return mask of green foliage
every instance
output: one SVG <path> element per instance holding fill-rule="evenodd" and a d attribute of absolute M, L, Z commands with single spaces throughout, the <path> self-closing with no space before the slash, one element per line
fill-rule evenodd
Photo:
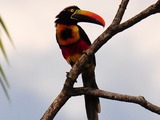
<path fill-rule="evenodd" d="M 5 94 L 9 101 L 10 99 L 8 93 L 7 88 L 9 88 L 9 84 L 5 74 L 2 68 L 1 63 L 0 65 L 0 83 L 3 89 Z M 1 17 L 0 15 L 0 34 L 2 30 L 3 30 L 9 39 L 12 45 L 14 46 L 13 42 L 7 28 L 4 22 Z M 2 41 L 1 34 L 0 35 L 0 49 L 7 63 L 9 64 L 9 62 L 5 49 Z"/>

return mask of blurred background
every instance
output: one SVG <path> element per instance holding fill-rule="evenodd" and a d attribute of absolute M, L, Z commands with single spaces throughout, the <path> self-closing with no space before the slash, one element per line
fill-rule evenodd
<path fill-rule="evenodd" d="M 3 91 L 2 87 L 0 87 L 0 120 L 39 120 L 52 102 L 60 92 L 63 86 L 66 74 L 66 72 L 70 70 L 70 67 L 63 58 L 55 37 L 55 16 L 66 7 L 72 5 L 76 5 L 82 9 L 91 11 L 96 13 L 103 17 L 106 23 L 106 28 L 94 24 L 84 23 L 79 24 L 86 32 L 92 42 L 109 26 L 113 19 L 121 1 L 119 0 L 100 0 L 89 1 L 83 0 L 67 0 L 67 2 L 63 0 L 40 0 L 0 0 L 0 14 L 6 24 L 14 42 L 16 50 L 13 47 L 7 37 L 2 33 L 3 42 L 10 62 L 10 67 L 6 62 L 2 54 L 0 52 L 0 62 L 7 77 L 10 87 L 8 90 L 11 102 L 8 101 Z M 138 96 L 141 95 L 151 102 L 160 106 L 160 86 L 159 88 L 160 80 L 160 45 L 159 36 L 160 26 L 159 22 L 160 18 L 159 14 L 155 14 L 140 22 L 134 26 L 116 35 L 96 53 L 96 59 L 97 63 L 96 72 L 96 77 L 99 88 L 108 91 Z M 101 120 L 122 120 L 126 119 L 133 120 L 137 119 L 150 120 L 159 120 L 160 116 L 145 109 L 138 105 L 134 104 L 101 99 L 102 112 L 99 115 Z M 56 115 L 55 120 L 86 120 L 86 116 L 84 104 L 83 96 L 78 96 L 70 99 Z M 157 0 L 148 1 L 144 0 L 138 1 L 130 1 L 124 16 L 123 21 L 127 20 L 157 1 Z M 81 77 L 79 77 L 75 86 L 82 86 Z"/>

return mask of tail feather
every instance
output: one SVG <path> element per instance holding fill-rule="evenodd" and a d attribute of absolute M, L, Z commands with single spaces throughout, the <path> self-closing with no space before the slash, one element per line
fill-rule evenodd
<path fill-rule="evenodd" d="M 98 120 L 98 113 L 101 111 L 100 106 L 100 102 L 98 97 L 87 95 L 85 95 L 85 101 L 86 111 L 88 119 L 89 120 Z M 84 87 L 89 87 L 93 88 L 98 89 L 98 87 L 95 80 L 95 72 L 94 74 L 95 65 L 93 64 L 88 64 L 90 65 L 86 67 L 88 68 L 84 68 L 86 69 L 82 72 L 82 76 L 83 82 Z"/>

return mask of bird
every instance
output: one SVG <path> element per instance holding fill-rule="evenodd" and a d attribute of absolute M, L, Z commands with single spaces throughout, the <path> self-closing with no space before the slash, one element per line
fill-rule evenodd
<path fill-rule="evenodd" d="M 78 7 L 74 5 L 64 8 L 56 17 L 55 23 L 56 31 L 56 39 L 61 51 L 64 58 L 71 66 L 72 67 L 78 60 L 82 55 L 91 45 L 89 38 L 85 32 L 78 24 L 80 22 L 87 22 L 96 24 L 104 27 L 105 26 L 105 22 L 103 18 L 97 14 L 86 10 L 82 10 Z M 98 89 L 97 82 L 96 84 L 95 77 L 95 68 L 96 64 L 95 55 L 92 55 L 84 66 L 82 72 L 82 74 L 83 86 L 95 89 Z M 100 101 L 98 97 L 89 95 L 85 95 L 84 98 L 85 98 L 85 102 L 86 112 L 88 120 L 98 120 L 98 113 L 100 113 L 101 109 L 100 105 Z"/>

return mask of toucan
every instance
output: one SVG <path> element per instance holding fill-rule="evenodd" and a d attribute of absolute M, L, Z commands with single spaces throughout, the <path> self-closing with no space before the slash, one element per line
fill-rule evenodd
<path fill-rule="evenodd" d="M 89 11 L 83 10 L 76 6 L 69 6 L 62 10 L 56 17 L 55 23 L 56 29 L 56 39 L 59 46 L 61 50 L 63 56 L 66 61 L 72 66 L 76 63 L 83 53 L 90 47 L 91 43 L 87 35 L 83 29 L 77 24 L 80 22 L 87 22 L 96 24 L 100 25 L 104 27 L 105 23 L 104 19 L 100 16 L 94 13 Z M 95 65 L 96 67 L 95 55 L 92 55 L 84 66 L 82 70 L 82 75 L 83 85 L 84 87 L 88 87 L 96 89 L 98 89 L 98 87 L 95 80 Z M 89 95 L 85 95 L 84 98 L 85 98 L 85 102 L 86 112 L 88 120 L 98 120 L 98 113 L 101 111 L 99 98 L 94 96 Z M 94 35 L 94 29 L 93 31 L 92 29 L 93 33 Z"/>

